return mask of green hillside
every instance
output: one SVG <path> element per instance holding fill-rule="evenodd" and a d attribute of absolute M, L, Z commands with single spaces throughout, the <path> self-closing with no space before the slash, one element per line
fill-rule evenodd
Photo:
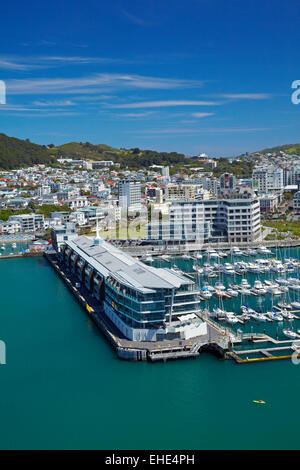
<path fill-rule="evenodd" d="M 300 157 L 300 143 L 295 143 L 297 144 L 288 144 L 280 146 L 269 148 L 263 150 L 260 152 L 264 154 L 269 153 L 277 153 L 281 151 L 282 151 L 290 155 L 299 155 Z"/>
<path fill-rule="evenodd" d="M 128 166 L 128 167 L 137 169 L 142 168 L 155 164 L 159 165 L 174 164 L 186 162 L 186 158 L 183 154 L 179 154 L 175 152 L 158 152 L 151 150 L 142 150 L 138 148 L 128 149 L 117 149 L 104 144 L 100 144 L 94 145 L 88 142 L 84 143 L 80 142 L 71 142 L 51 149 L 52 153 L 59 157 L 78 159 L 109 160 L 119 163 L 123 167 Z"/>
<path fill-rule="evenodd" d="M 52 153 L 57 155 L 57 157 L 80 159 L 82 158 L 87 159 L 101 160 L 108 159 L 114 159 L 120 154 L 120 150 L 111 147 L 107 145 L 103 144 L 94 145 L 88 142 L 84 143 L 80 142 L 71 142 L 55 147 L 51 148 Z"/>
<path fill-rule="evenodd" d="M 23 166 L 28 166 L 39 163 L 46 164 L 55 162 L 55 159 L 46 147 L 31 143 L 29 140 L 23 140 L 11 137 L 4 134 L 0 134 L 0 169 L 6 170 L 19 168 Z"/>

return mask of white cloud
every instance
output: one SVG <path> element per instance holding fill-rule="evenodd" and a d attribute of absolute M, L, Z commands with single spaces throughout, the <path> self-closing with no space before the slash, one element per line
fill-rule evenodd
<path fill-rule="evenodd" d="M 143 76 L 124 74 L 94 74 L 96 75 L 76 78 L 23 79 L 10 80 L 6 82 L 8 93 L 13 94 L 41 94 L 82 93 L 94 93 L 112 88 L 119 89 L 126 89 L 130 88 L 143 89 L 172 89 L 198 87 L 203 86 L 201 81 L 169 79 Z M 96 89 L 97 85 L 103 88 Z"/>
<path fill-rule="evenodd" d="M 216 113 L 207 113 L 195 112 L 197 113 L 192 113 L 191 116 L 198 118 L 200 118 L 214 115 Z"/>
<path fill-rule="evenodd" d="M 226 94 L 218 95 L 225 98 L 234 99 L 241 99 L 256 100 L 260 100 L 272 98 L 270 94 L 260 93 L 242 93 L 240 94 Z"/>
<path fill-rule="evenodd" d="M 210 133 L 244 133 L 253 132 L 268 131 L 272 129 L 268 128 L 208 128 L 198 129 L 192 128 L 194 129 L 182 128 L 170 128 L 166 129 L 153 129 L 136 131 L 128 131 L 128 133 L 143 134 L 187 134 Z"/>
<path fill-rule="evenodd" d="M 36 106 L 43 106 L 48 107 L 57 106 L 57 107 L 72 106 L 76 104 L 70 100 L 58 101 L 58 100 L 56 101 L 35 101 L 33 104 Z"/>
<path fill-rule="evenodd" d="M 115 105 L 110 106 L 113 108 L 125 108 L 129 109 L 140 108 L 157 108 L 164 107 L 187 106 L 209 106 L 220 105 L 221 103 L 216 102 L 212 101 L 208 101 L 186 100 L 163 100 L 159 101 L 150 101 L 142 102 L 130 103 Z"/>
<path fill-rule="evenodd" d="M 123 15 L 127 18 L 133 23 L 142 26 L 151 26 L 151 23 L 141 18 L 136 16 L 131 13 L 130 13 L 123 9 L 124 10 L 120 10 Z"/>

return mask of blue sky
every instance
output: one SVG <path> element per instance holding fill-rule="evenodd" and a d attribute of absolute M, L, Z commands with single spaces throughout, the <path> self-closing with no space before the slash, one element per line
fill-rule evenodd
<path fill-rule="evenodd" d="M 132 0 L 87 0 L 83 2 L 65 0 L 46 2 L 28 0 L 8 2 L 2 5 L 1 20 L 0 79 L 5 81 L 7 88 L 7 104 L 0 106 L 0 132 L 42 144 L 60 144 L 70 141 L 105 143 L 113 146 L 149 148 L 164 151 L 177 151 L 191 156 L 203 151 L 212 156 L 229 156 L 275 145 L 299 142 L 300 107 L 291 103 L 291 83 L 300 78 L 300 2 L 296 0 Z"/>

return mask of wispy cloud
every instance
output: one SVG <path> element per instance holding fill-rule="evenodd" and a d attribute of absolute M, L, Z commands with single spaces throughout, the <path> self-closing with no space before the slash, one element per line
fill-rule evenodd
<path fill-rule="evenodd" d="M 162 134 L 160 135 L 167 134 L 188 134 L 209 133 L 244 133 L 255 132 L 268 131 L 272 129 L 268 128 L 208 128 L 198 129 L 192 128 L 194 129 L 176 128 L 169 128 L 167 129 L 154 129 L 135 131 L 127 131 L 128 133 L 145 134 L 149 135 L 150 134 Z"/>
<path fill-rule="evenodd" d="M 126 74 L 96 74 L 91 76 L 76 78 L 62 78 L 10 80 L 6 82 L 8 94 L 44 94 L 79 93 L 79 94 L 92 92 L 93 93 L 106 90 L 110 88 L 123 89 L 154 89 L 163 90 L 184 88 L 201 87 L 202 81 L 171 79 L 162 78 L 142 76 Z M 119 107 L 142 107 L 140 103 L 125 105 Z M 168 103 L 161 101 L 152 103 Z M 149 108 L 150 102 L 146 102 Z M 170 101 L 169 103 L 175 103 L 175 101 Z M 102 87 L 98 89 L 94 87 Z"/>
<path fill-rule="evenodd" d="M 165 107 L 188 106 L 213 106 L 220 105 L 223 103 L 213 101 L 209 101 L 187 100 L 162 100 L 160 101 L 150 101 L 130 103 L 123 104 L 111 105 L 112 108 L 134 109 L 135 108 L 157 108 Z"/>
<path fill-rule="evenodd" d="M 206 113 L 197 112 L 193 113 L 190 115 L 196 118 L 201 118 L 209 116 L 215 115 L 215 113 Z"/>
<path fill-rule="evenodd" d="M 141 59 L 130 59 L 114 57 L 102 57 L 80 56 L 70 56 L 48 55 L 22 56 L 0 56 L 0 68 L 10 70 L 24 70 L 39 69 L 61 67 L 79 65 L 116 64 L 130 64 L 143 62 Z"/>
<path fill-rule="evenodd" d="M 46 112 L 39 114 L 38 117 L 62 117 L 81 116 L 85 114 L 86 113 L 78 112 L 72 112 L 58 111 L 54 111 L 52 112 Z M 38 114 L 32 114 L 28 115 L 28 114 L 25 116 L 36 117 L 37 115 Z"/>
<path fill-rule="evenodd" d="M 36 101 L 33 103 L 35 106 L 50 107 L 55 106 L 55 107 L 74 106 L 75 104 L 77 104 L 70 100 L 65 100 L 61 101 L 57 100 L 58 101 Z"/>
<path fill-rule="evenodd" d="M 122 117 L 137 118 L 151 116 L 156 112 L 152 111 L 149 111 L 149 112 L 131 113 L 117 114 L 118 117 Z"/>
<path fill-rule="evenodd" d="M 151 23 L 148 21 L 133 14 L 123 9 L 119 11 L 128 19 L 133 23 L 140 26 L 151 26 Z"/>
<path fill-rule="evenodd" d="M 18 60 L 14 60 L 9 58 L 1 57 L 0 58 L 0 69 L 13 70 L 18 70 L 22 71 L 31 69 L 38 68 L 34 65 L 20 62 Z"/>
<path fill-rule="evenodd" d="M 231 99 L 238 99 L 255 100 L 259 100 L 270 99 L 271 97 L 271 95 L 270 94 L 262 93 L 241 93 L 239 94 L 226 94 L 218 95 L 221 97 Z"/>

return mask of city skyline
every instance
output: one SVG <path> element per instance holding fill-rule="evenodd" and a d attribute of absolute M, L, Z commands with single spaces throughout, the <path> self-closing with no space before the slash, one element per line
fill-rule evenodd
<path fill-rule="evenodd" d="M 214 157 L 236 155 L 278 145 L 298 142 L 300 107 L 291 102 L 292 82 L 300 78 L 295 58 L 299 41 L 298 21 L 300 10 L 298 2 L 292 1 L 287 5 L 281 0 L 267 1 L 262 5 L 256 0 L 244 6 L 234 1 L 165 1 L 161 4 L 155 1 L 136 2 L 115 1 L 108 5 L 89 0 L 84 5 L 78 2 L 53 2 L 50 8 L 33 1 L 23 5 L 3 5 L 4 20 L 0 33 L 3 46 L 0 58 L 0 79 L 5 81 L 7 90 L 6 105 L 0 105 L 1 132 L 38 143 L 59 145 L 71 141 L 103 143 L 116 147 L 151 149 L 161 151 L 177 151 L 191 156 L 204 151 Z"/>

